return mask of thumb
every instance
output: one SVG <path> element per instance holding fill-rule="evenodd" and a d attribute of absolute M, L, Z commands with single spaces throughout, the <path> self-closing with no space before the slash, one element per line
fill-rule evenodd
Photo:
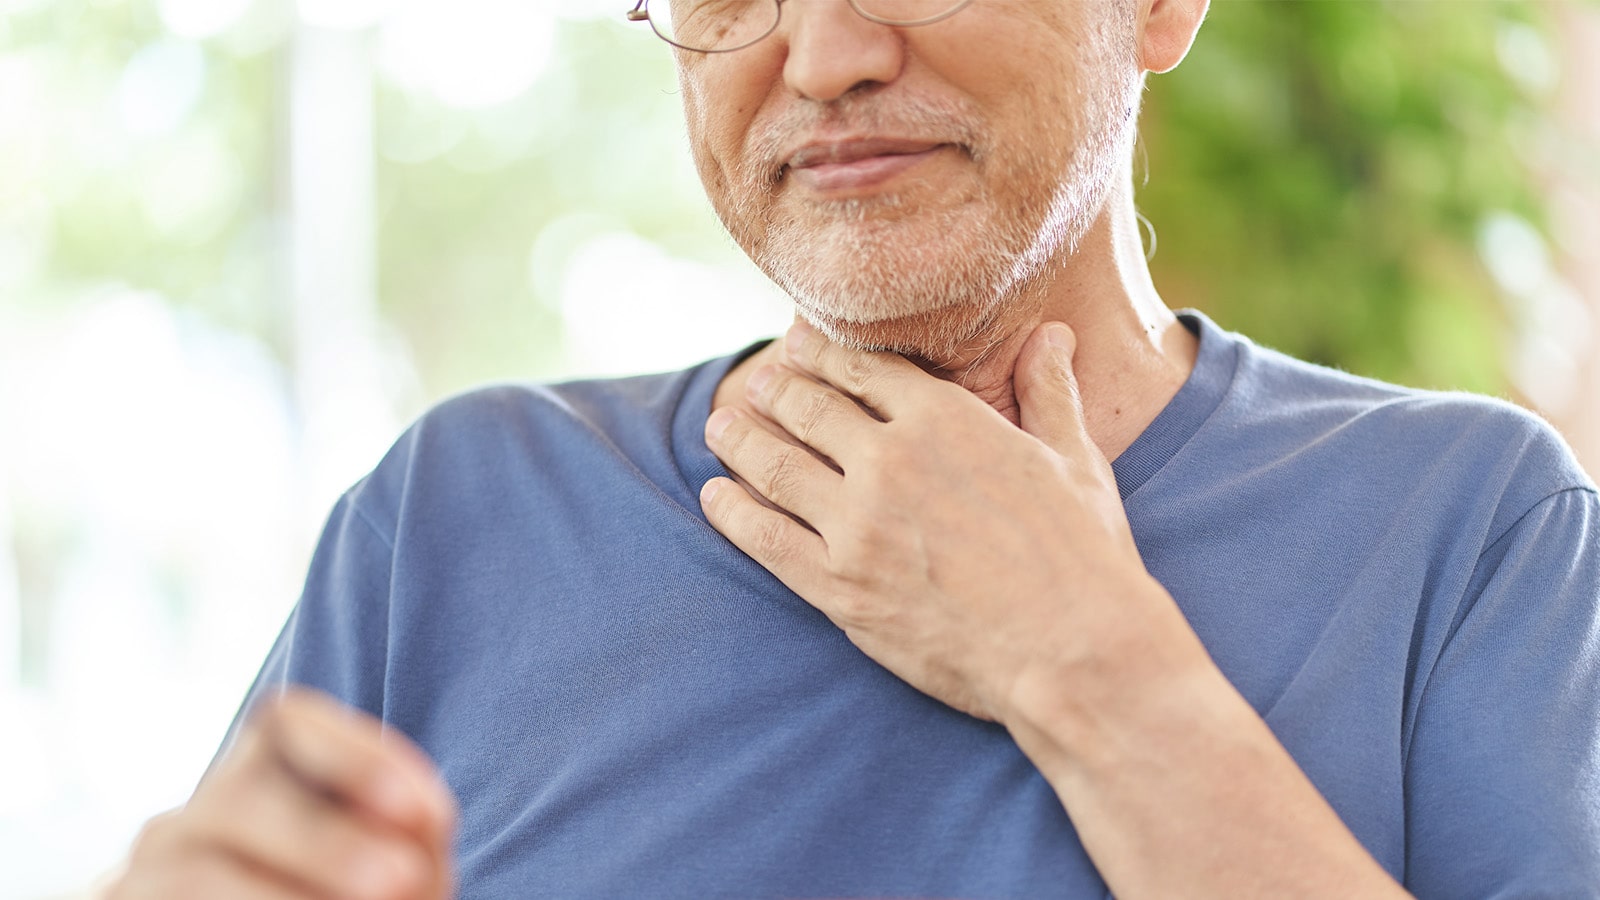
<path fill-rule="evenodd" d="M 1022 429 L 1064 455 L 1089 443 L 1085 424 L 1081 397 L 1072 366 L 1077 340 L 1072 328 L 1060 322 L 1045 322 L 1030 335 L 1019 357 L 1013 378 L 1013 387 L 1019 406 L 1019 418 Z"/>

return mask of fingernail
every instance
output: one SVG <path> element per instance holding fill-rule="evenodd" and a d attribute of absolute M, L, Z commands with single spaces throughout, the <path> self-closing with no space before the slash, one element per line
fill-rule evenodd
<path fill-rule="evenodd" d="M 735 417 L 735 413 L 732 407 L 722 407 L 713 412 L 708 419 L 706 427 L 706 434 L 709 441 L 718 441 Z"/>
<path fill-rule="evenodd" d="M 771 380 L 774 373 L 775 367 L 771 366 L 764 366 L 751 374 L 747 382 L 747 394 L 759 394 Z"/>
<path fill-rule="evenodd" d="M 711 502 L 717 493 L 721 486 L 720 480 L 716 479 L 712 479 L 704 484 L 700 492 L 700 499 L 703 505 Z"/>
<path fill-rule="evenodd" d="M 785 348 L 790 354 L 797 353 L 814 332 L 813 328 L 803 320 L 797 320 L 790 328 L 786 336 Z"/>

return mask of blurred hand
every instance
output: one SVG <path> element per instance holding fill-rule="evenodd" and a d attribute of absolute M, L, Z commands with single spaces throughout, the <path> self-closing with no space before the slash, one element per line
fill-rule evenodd
<path fill-rule="evenodd" d="M 446 900 L 453 892 L 451 853 L 456 812 L 454 799 L 426 755 L 398 732 L 323 695 L 304 689 L 292 689 L 256 708 L 233 748 L 202 781 L 187 805 L 148 822 L 131 851 L 127 869 L 105 895 L 110 900 L 178 899 L 187 898 L 361 900 Z"/>

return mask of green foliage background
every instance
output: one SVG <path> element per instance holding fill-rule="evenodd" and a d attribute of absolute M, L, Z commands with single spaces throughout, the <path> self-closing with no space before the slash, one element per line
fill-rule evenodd
<path fill-rule="evenodd" d="M 1296 356 L 1403 383 L 1496 392 L 1503 390 L 1502 341 L 1507 315 L 1477 253 L 1477 232 L 1487 214 L 1505 210 L 1538 224 L 1541 203 L 1520 137 L 1539 130 L 1542 111 L 1497 61 L 1496 47 L 1511 28 L 1530 38 L 1551 27 L 1533 4 L 1505 2 L 1249 2 L 1218 0 L 1192 53 L 1179 70 L 1152 82 L 1143 126 L 1149 175 L 1138 201 L 1158 233 L 1155 279 L 1170 303 L 1201 306 L 1227 325 Z"/>

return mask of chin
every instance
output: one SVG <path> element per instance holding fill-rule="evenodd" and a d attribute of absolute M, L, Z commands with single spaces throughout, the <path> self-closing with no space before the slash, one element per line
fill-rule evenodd
<path fill-rule="evenodd" d="M 940 368 L 963 365 L 1005 338 L 1002 321 L 1011 318 L 1002 315 L 1009 305 L 999 302 L 951 305 L 926 311 L 868 320 L 844 316 L 803 303 L 798 304 L 798 312 L 807 322 L 830 339 L 844 346 L 856 349 L 895 352 Z"/>
<path fill-rule="evenodd" d="M 758 263 L 796 302 L 799 313 L 808 323 L 839 344 L 860 349 L 889 350 L 938 364 L 964 355 L 975 345 L 986 345 L 995 320 L 1014 301 L 1019 285 L 1016 245 L 998 239 L 1000 229 L 977 227 L 982 224 L 948 216 L 943 229 L 908 228 L 903 224 L 830 228 L 778 242 L 779 251 L 754 255 Z"/>

